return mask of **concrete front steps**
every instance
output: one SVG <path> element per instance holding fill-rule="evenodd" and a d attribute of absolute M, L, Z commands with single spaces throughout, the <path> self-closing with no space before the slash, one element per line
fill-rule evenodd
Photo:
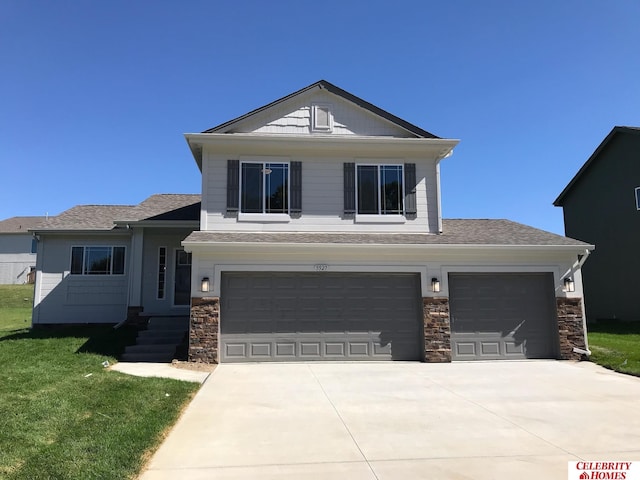
<path fill-rule="evenodd" d="M 184 341 L 188 330 L 189 322 L 189 317 L 151 317 L 148 322 L 147 329 L 140 331 L 137 337 L 135 345 L 127 346 L 120 360 L 124 362 L 140 362 L 163 363 L 171 362 L 176 356 L 176 350 Z"/>

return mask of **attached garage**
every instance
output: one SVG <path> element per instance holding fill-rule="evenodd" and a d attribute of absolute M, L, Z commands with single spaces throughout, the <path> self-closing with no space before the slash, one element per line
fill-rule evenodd
<path fill-rule="evenodd" d="M 478 360 L 544 358 L 556 358 L 558 354 L 558 330 L 555 309 L 554 281 L 551 273 L 522 273 L 506 274 L 451 273 L 449 279 L 452 360 Z"/>
<path fill-rule="evenodd" d="M 220 362 L 286 361 L 421 360 L 423 350 L 420 278 L 418 274 L 329 273 L 271 272 L 230 272 L 222 274 L 220 302 Z"/>

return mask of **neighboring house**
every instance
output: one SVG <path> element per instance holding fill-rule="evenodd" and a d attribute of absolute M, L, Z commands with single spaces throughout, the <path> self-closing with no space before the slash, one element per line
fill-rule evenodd
<path fill-rule="evenodd" d="M 189 358 L 193 361 L 218 362 L 328 360 L 419 360 L 435 362 L 470 359 L 577 358 L 586 347 L 580 268 L 592 245 L 505 220 L 442 220 L 440 198 L 440 161 L 450 155 L 459 141 L 440 138 L 322 80 L 257 110 L 201 133 L 185 135 L 202 176 L 202 201 L 195 219 L 176 228 L 169 220 L 162 223 L 163 232 L 172 239 L 154 238 L 156 227 L 153 219 L 126 211 L 109 213 L 95 212 L 90 218 L 104 218 L 104 224 L 68 231 L 62 213 L 55 227 L 41 234 L 39 278 L 34 323 L 55 323 L 71 318 L 76 321 L 120 321 L 128 308 L 129 314 L 174 313 L 159 308 L 156 295 L 171 288 L 170 273 L 163 277 L 164 266 L 191 263 L 191 298 L 180 297 L 190 315 Z M 91 272 L 92 259 L 109 259 L 111 267 Z M 108 313 L 96 306 L 106 296 L 114 307 Z M 59 238 L 53 247 L 54 263 L 48 268 L 48 247 Z M 165 245 L 175 258 L 164 257 L 160 247 Z M 59 289 L 61 293 L 46 306 L 49 297 Z"/>
<path fill-rule="evenodd" d="M 13 217 L 0 222 L 0 284 L 21 284 L 28 283 L 33 276 L 29 274 L 35 269 L 36 263 L 36 255 L 33 236 L 28 230 L 36 227 L 45 220 L 45 217 L 32 216 L 22 217 Z"/>
<path fill-rule="evenodd" d="M 606 137 L 554 202 L 554 206 L 561 206 L 563 210 L 566 235 L 597 245 L 596 249 L 582 270 L 586 302 L 586 314 L 589 321 L 608 319 L 640 320 L 640 305 L 638 298 L 637 273 L 640 269 L 640 258 L 637 247 L 640 236 L 640 128 L 616 126 Z"/>

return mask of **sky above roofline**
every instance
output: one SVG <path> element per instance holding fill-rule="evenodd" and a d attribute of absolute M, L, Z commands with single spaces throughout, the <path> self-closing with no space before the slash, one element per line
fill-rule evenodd
<path fill-rule="evenodd" d="M 323 79 L 439 137 L 461 139 L 452 156 L 441 163 L 443 216 L 451 218 L 505 218 L 563 234 L 562 211 L 551 203 L 615 125 L 640 126 L 640 57 L 636 51 L 640 41 L 640 2 L 587 0 L 516 2 L 508 0 L 436 2 L 403 1 L 392 3 L 373 0 L 369 3 L 328 1 L 322 7 L 304 2 L 211 2 L 196 0 L 186 5 L 165 1 L 57 2 L 6 0 L 0 4 L 0 59 L 4 69 L 0 81 L 0 217 L 55 215 L 78 204 L 137 204 L 153 193 L 200 193 L 201 176 L 182 134 L 218 125 Z"/>

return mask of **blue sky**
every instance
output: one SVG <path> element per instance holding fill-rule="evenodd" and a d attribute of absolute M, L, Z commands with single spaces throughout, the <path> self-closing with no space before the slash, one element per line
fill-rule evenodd
<path fill-rule="evenodd" d="M 558 233 L 563 233 L 562 212 L 551 203 L 614 125 L 640 125 L 640 3 L 636 0 L 543 0 L 524 2 L 510 0 L 388 1 L 170 1 L 50 1 L 2 0 L 0 8 L 0 219 L 18 215 L 55 215 L 77 204 L 137 204 L 152 193 L 200 193 L 200 175 L 182 134 L 213 127 L 317 81 L 322 78 L 441 137 L 462 139 L 453 156 L 442 162 L 443 213 L 446 218 L 507 218 Z"/>

